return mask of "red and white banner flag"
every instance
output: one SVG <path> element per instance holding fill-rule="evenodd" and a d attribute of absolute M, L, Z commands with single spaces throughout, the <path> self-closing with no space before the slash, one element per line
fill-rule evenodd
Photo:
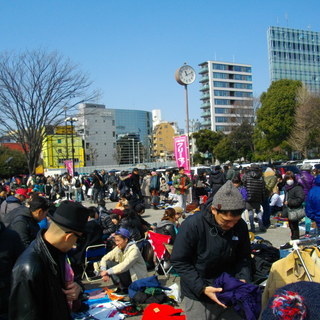
<path fill-rule="evenodd" d="M 73 173 L 74 175 L 73 171 L 72 160 L 65 160 L 64 163 L 69 174 L 73 177 Z"/>
<path fill-rule="evenodd" d="M 174 145 L 175 157 L 177 165 L 177 167 L 184 167 L 185 171 L 185 172 L 189 177 L 190 175 L 190 163 L 189 144 L 188 137 L 184 135 L 182 136 L 174 137 Z"/>

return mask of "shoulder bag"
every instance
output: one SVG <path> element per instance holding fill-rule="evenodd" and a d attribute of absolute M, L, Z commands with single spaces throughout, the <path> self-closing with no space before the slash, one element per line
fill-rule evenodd
<path fill-rule="evenodd" d="M 289 208 L 288 206 L 288 220 L 291 221 L 298 221 L 305 217 L 305 210 L 303 206 L 302 206 L 298 208 Z"/>

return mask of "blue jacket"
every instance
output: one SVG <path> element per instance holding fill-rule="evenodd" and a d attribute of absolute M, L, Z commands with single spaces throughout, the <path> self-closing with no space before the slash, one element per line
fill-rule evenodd
<path fill-rule="evenodd" d="M 306 209 L 306 215 L 311 219 L 315 221 L 318 227 L 320 226 L 320 175 L 318 175 L 315 180 L 315 185 L 311 189 L 308 194 L 308 198 L 306 202 L 306 206 L 305 211 Z"/>

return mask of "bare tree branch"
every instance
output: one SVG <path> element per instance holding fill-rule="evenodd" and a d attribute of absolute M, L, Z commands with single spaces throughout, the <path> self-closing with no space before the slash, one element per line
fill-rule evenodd
<path fill-rule="evenodd" d="M 36 50 L 26 52 L 18 55 L 5 53 L 0 56 L 0 111 L 2 115 L 0 119 L 0 131 L 4 134 L 9 134 L 22 144 L 26 157 L 30 173 L 34 172 L 38 162 L 42 146 L 42 141 L 45 134 L 45 127 L 49 125 L 55 126 L 59 124 L 64 113 L 63 107 L 67 105 L 69 110 L 74 110 L 77 104 L 86 101 L 91 101 L 97 98 L 98 94 L 96 91 L 89 91 L 92 83 L 85 74 L 78 70 L 78 66 L 73 64 L 67 59 L 55 52 L 48 53 L 42 50 Z"/>

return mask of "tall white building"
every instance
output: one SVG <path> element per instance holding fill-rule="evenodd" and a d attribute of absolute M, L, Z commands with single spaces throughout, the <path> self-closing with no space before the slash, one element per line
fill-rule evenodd
<path fill-rule="evenodd" d="M 202 128 L 214 131 L 222 131 L 229 134 L 233 126 L 237 126 L 246 120 L 252 123 L 254 118 L 253 105 L 252 74 L 252 65 L 215 61 L 207 61 L 200 64 L 200 79 L 201 89 L 200 87 L 202 104 L 201 105 Z"/>

